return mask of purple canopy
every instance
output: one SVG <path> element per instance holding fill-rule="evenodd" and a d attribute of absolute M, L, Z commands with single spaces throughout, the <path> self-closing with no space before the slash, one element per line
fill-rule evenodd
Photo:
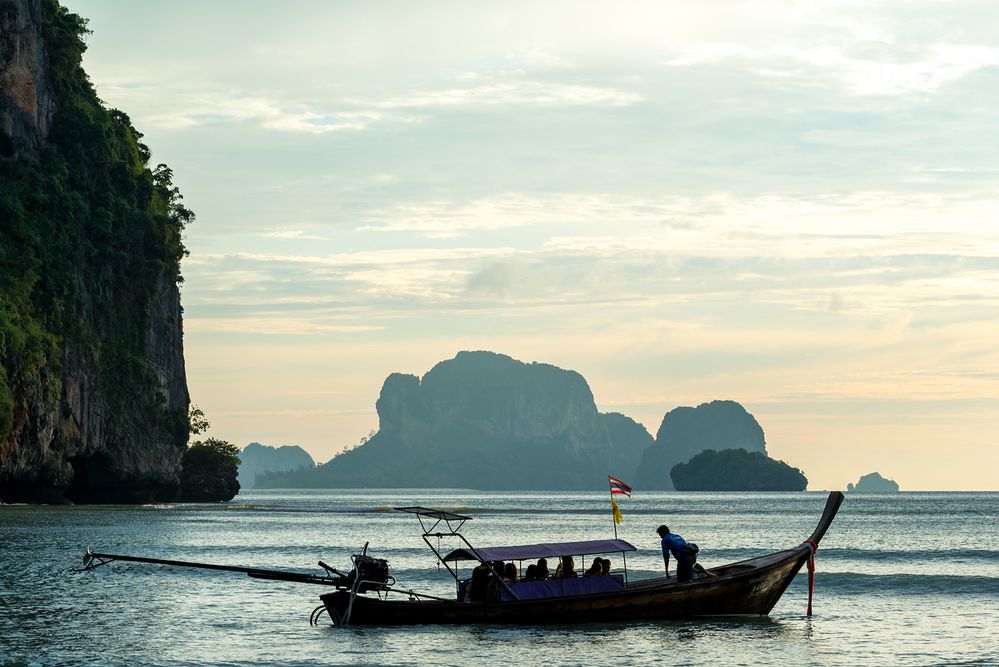
<path fill-rule="evenodd" d="M 636 547 L 625 541 L 624 540 L 596 540 L 560 543 L 551 543 L 516 546 L 489 547 L 469 549 L 465 548 L 457 549 L 444 556 L 443 561 L 459 561 L 463 560 L 494 561 L 522 560 L 540 558 L 557 558 L 561 556 L 581 556 L 594 554 L 635 551 Z"/>

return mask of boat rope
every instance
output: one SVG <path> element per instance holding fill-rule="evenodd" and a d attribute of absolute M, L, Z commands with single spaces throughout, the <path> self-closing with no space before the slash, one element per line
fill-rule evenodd
<path fill-rule="evenodd" d="M 812 604 L 814 589 L 815 559 L 815 554 L 818 548 L 817 542 L 811 540 L 807 540 L 803 544 L 808 546 L 810 550 L 807 563 L 809 577 L 808 586 L 808 601 L 807 605 L 806 616 L 812 617 Z"/>
<path fill-rule="evenodd" d="M 310 626 L 318 626 L 319 618 L 324 611 L 326 611 L 326 606 L 324 604 L 315 608 L 310 615 Z"/>

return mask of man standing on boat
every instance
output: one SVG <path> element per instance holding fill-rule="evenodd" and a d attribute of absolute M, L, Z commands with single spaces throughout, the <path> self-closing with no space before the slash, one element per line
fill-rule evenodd
<path fill-rule="evenodd" d="M 671 532 L 667 525 L 660 525 L 656 532 L 661 537 L 661 541 L 666 577 L 669 578 L 669 564 L 671 552 L 677 561 L 677 582 L 691 581 L 698 548 L 692 543 L 688 543 L 679 535 Z"/>

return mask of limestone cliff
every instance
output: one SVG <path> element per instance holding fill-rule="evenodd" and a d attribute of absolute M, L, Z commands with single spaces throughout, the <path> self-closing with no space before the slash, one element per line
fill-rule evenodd
<path fill-rule="evenodd" d="M 0 304 L 0 501 L 142 502 L 177 497 L 181 459 L 188 432 L 188 394 L 183 353 L 179 266 L 185 252 L 179 234 L 193 215 L 183 207 L 167 167 L 149 168 L 149 151 L 124 113 L 104 108 L 81 67 L 85 22 L 51 0 L 3 0 L 0 4 Z"/>
<path fill-rule="evenodd" d="M 47 138 L 55 107 L 53 86 L 48 73 L 48 56 L 42 33 L 43 16 L 40 0 L 7 0 L 0 4 L 0 131 L 7 153 L 37 152 Z"/>
<path fill-rule="evenodd" d="M 678 407 L 666 413 L 658 431 L 654 444 L 645 452 L 634 485 L 650 489 L 673 489 L 670 472 L 676 464 L 686 462 L 704 450 L 744 449 L 749 452 L 766 453 L 764 433 L 757 420 L 737 402 L 716 400 L 696 407 Z"/>
<path fill-rule="evenodd" d="M 654 440 L 644 426 L 625 415 L 618 413 L 606 413 L 602 415 L 612 442 L 614 458 L 612 474 L 628 482 L 637 479 L 637 470 L 644 454 L 652 445 Z"/>
<path fill-rule="evenodd" d="M 287 445 L 276 447 L 254 442 L 247 445 L 239 454 L 240 462 L 238 469 L 238 479 L 242 489 L 251 489 L 255 487 L 257 478 L 266 474 L 303 469 L 311 469 L 315 467 L 315 463 L 311 456 L 303 449 L 296 445 Z"/>
<path fill-rule="evenodd" d="M 610 418 L 598 412 L 586 380 L 577 373 L 541 363 L 522 363 L 503 354 L 460 351 L 454 359 L 440 362 L 422 377 L 392 373 L 386 380 L 376 404 L 380 429 L 368 442 L 311 471 L 267 478 L 268 486 L 457 487 L 488 489 L 601 489 L 610 471 L 625 477 L 624 466 L 633 466 L 636 452 L 650 435 L 637 424 Z"/>

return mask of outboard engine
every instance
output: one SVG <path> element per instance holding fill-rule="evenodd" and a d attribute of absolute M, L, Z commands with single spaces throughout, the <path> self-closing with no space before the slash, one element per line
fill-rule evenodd
<path fill-rule="evenodd" d="M 387 560 L 372 557 L 365 554 L 355 554 L 351 556 L 354 567 L 345 579 L 347 588 L 353 588 L 355 581 L 360 580 L 357 590 L 358 594 L 373 590 L 386 590 L 395 584 L 395 580 L 389 573 L 389 568 Z"/>

